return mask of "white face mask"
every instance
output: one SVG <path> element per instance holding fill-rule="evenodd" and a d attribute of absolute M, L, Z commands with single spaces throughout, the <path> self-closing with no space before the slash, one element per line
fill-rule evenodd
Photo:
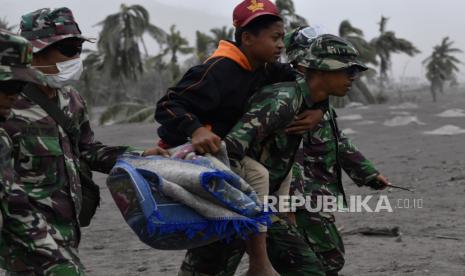
<path fill-rule="evenodd" d="M 49 87 L 56 88 L 61 88 L 74 82 L 79 79 L 83 71 L 83 64 L 80 57 L 75 59 L 70 60 L 56 63 L 56 66 L 59 72 L 56 74 L 45 74 L 45 79 Z M 46 66 L 34 66 L 37 68 L 55 66 L 53 65 L 48 65 Z"/>

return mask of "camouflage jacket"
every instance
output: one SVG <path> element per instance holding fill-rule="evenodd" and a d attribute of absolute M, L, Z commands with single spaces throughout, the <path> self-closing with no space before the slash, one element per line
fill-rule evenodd
<path fill-rule="evenodd" d="M 267 86 L 257 93 L 251 98 L 248 110 L 225 138 L 226 143 L 232 166 L 238 166 L 238 162 L 247 155 L 253 159 L 258 161 L 268 169 L 270 176 L 270 193 L 276 191 L 291 169 L 294 161 L 295 154 L 302 139 L 301 135 L 287 135 L 284 130 L 295 118 L 295 116 L 312 105 L 310 97 L 310 92 L 303 76 L 299 76 L 295 82 L 285 82 Z"/>
<path fill-rule="evenodd" d="M 82 194 L 78 170 L 79 158 L 73 151 L 72 143 L 63 129 L 39 106 L 23 95 L 20 95 L 13 109 L 14 118 L 6 121 L 2 125 L 12 139 L 15 149 L 15 171 L 18 176 L 18 182 L 23 186 L 29 197 L 39 211 L 46 217 L 49 224 L 53 229 L 54 238 L 60 245 L 77 247 L 80 233 L 77 217 L 81 209 Z M 94 140 L 94 134 L 91 128 L 85 103 L 77 91 L 70 86 L 58 90 L 58 96 L 56 100 L 61 110 L 71 118 L 79 129 L 79 144 L 80 158 L 85 160 L 92 170 L 107 174 L 114 164 L 118 156 L 127 151 L 129 147 L 110 147 Z"/>
<path fill-rule="evenodd" d="M 0 168 L 1 212 L 3 216 L 4 223 L 0 243 L 0 267 L 9 271 L 21 271 L 27 269 L 31 269 L 42 276 L 44 268 L 54 265 L 67 262 L 67 253 L 60 250 L 53 238 L 45 217 L 36 209 L 33 203 L 29 198 L 23 186 L 16 181 L 14 170 L 13 147 L 12 141 L 6 131 L 0 127 Z"/>
<path fill-rule="evenodd" d="M 13 179 L 13 175 L 14 169 L 13 171 L 12 150 L 12 143 L 10 138 L 4 129 L 0 128 L 0 197 L 2 208 L 3 210 L 4 204 L 4 199 L 6 187 L 12 184 Z"/>
<path fill-rule="evenodd" d="M 303 143 L 297 154 L 296 160 L 296 164 L 293 170 L 293 181 L 291 185 L 291 194 L 297 195 L 302 193 L 307 194 L 317 191 L 325 194 L 338 196 L 343 194 L 342 185 L 337 183 L 340 181 L 338 174 L 338 166 L 345 171 L 354 182 L 360 186 L 365 184 L 377 176 L 379 173 L 371 162 L 366 158 L 362 154 L 345 134 L 338 129 L 336 120 L 337 116 L 335 112 L 334 108 L 330 107 L 323 117 L 321 121 L 315 129 L 306 133 L 303 137 Z"/>

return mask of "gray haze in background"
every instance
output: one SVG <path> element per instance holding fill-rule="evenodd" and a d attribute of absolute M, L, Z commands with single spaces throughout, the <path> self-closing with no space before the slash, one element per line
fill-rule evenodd
<path fill-rule="evenodd" d="M 421 63 L 431 52 L 433 46 L 439 44 L 444 36 L 450 36 L 459 48 L 465 50 L 465 38 L 464 34 L 465 20 L 463 13 L 465 9 L 465 2 L 460 0 L 427 1 L 423 0 L 391 0 L 387 1 L 369 0 L 335 0 L 331 1 L 321 0 L 294 0 L 296 7 L 297 13 L 305 17 L 310 23 L 324 26 L 329 32 L 337 34 L 339 23 L 347 18 L 355 26 L 364 30 L 366 39 L 370 39 L 378 35 L 378 23 L 382 14 L 390 19 L 386 29 L 395 31 L 398 37 L 406 38 L 411 41 L 420 49 L 422 53 L 413 58 L 400 55 L 394 55 L 392 72 L 396 78 L 403 77 L 417 77 L 424 82 L 424 70 Z M 72 9 L 84 34 L 97 37 L 100 28 L 94 25 L 103 19 L 109 14 L 117 11 L 121 3 L 132 4 L 140 4 L 146 7 L 150 13 L 152 23 L 166 30 L 174 23 L 190 41 L 192 46 L 195 42 L 195 30 L 207 32 L 214 27 L 219 27 L 232 24 L 232 10 L 240 0 L 140 0 L 136 1 L 96 0 L 77 0 L 69 1 L 47 0 L 31 0 L 27 1 L 9 0 L 0 0 L 0 17 L 6 17 L 10 24 L 18 24 L 21 15 L 42 7 L 57 7 L 66 6 Z M 462 65 L 459 77 L 460 81 L 465 81 L 465 66 Z M 153 46 L 151 52 L 155 53 L 157 49 L 154 44 L 148 44 Z M 461 54 L 459 58 L 465 62 L 465 55 Z"/>

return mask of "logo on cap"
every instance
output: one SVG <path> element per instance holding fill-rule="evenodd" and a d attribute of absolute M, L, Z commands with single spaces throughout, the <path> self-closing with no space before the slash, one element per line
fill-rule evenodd
<path fill-rule="evenodd" d="M 280 18 L 279 12 L 277 8 L 274 3 L 269 0 L 245 0 L 238 4 L 235 8 L 233 12 L 233 20 L 234 26 L 239 27 L 243 27 L 245 26 L 254 19 L 260 16 L 265 15 L 272 15 Z"/>
<path fill-rule="evenodd" d="M 255 0 L 251 0 L 251 5 L 246 8 L 250 10 L 250 11 L 255 12 L 260 10 L 264 10 L 264 3 L 257 3 L 257 1 Z"/>

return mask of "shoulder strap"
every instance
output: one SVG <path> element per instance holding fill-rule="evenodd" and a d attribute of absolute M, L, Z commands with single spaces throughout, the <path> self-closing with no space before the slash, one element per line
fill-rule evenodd
<path fill-rule="evenodd" d="M 345 205 L 347 205 L 347 201 L 346 196 L 342 182 L 342 166 L 340 162 L 339 151 L 339 146 L 340 138 L 341 138 L 339 134 L 340 132 L 337 122 L 336 118 L 337 116 L 334 109 L 330 107 L 329 111 L 330 117 L 330 123 L 333 133 L 334 139 L 335 137 L 336 149 L 336 164 L 337 182 L 338 180 L 337 185 L 341 192 L 343 196 L 343 200 Z"/>
<path fill-rule="evenodd" d="M 23 94 L 25 95 L 37 104 L 43 109 L 62 127 L 73 144 L 73 149 L 78 156 L 79 156 L 78 144 L 79 130 L 75 125 L 74 121 L 70 118 L 53 102 L 47 98 L 44 94 L 36 85 L 32 84 L 27 84 L 23 90 Z"/>

